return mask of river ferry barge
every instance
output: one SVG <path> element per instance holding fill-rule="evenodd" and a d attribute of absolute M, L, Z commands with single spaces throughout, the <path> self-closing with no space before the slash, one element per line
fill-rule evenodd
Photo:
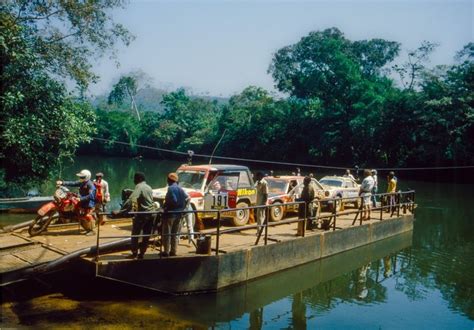
<path fill-rule="evenodd" d="M 186 239 L 179 241 L 178 256 L 165 258 L 160 255 L 159 233 L 154 233 L 151 242 L 152 246 L 142 260 L 130 260 L 125 257 L 129 254 L 131 219 L 110 220 L 104 225 L 97 228 L 97 236 L 84 236 L 77 224 L 51 226 L 41 236 L 29 237 L 25 228 L 18 228 L 0 235 L 0 263 L 1 285 L 5 286 L 14 282 L 42 276 L 68 267 L 79 262 L 83 271 L 94 276 L 171 294 L 214 292 L 287 269 L 331 256 L 413 230 L 415 203 L 415 191 L 397 192 L 397 205 L 388 211 L 388 206 L 379 205 L 372 210 L 372 219 L 361 221 L 361 209 L 347 209 L 343 211 L 320 212 L 314 220 L 322 224 L 319 229 L 305 230 L 297 236 L 297 222 L 306 222 L 312 219 L 295 217 L 276 222 L 266 222 L 260 227 L 254 224 L 238 227 L 228 226 L 228 219 L 222 216 L 239 210 L 216 210 L 217 221 L 212 221 L 213 227 L 201 231 L 197 234 L 205 241 L 212 243 L 207 254 L 197 254 L 200 250 Z M 271 206 L 264 206 L 268 218 Z M 387 194 L 378 194 L 382 197 Z"/>

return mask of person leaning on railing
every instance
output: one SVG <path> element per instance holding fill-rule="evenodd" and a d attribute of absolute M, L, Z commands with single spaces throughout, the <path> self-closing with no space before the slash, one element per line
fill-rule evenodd
<path fill-rule="evenodd" d="M 115 211 L 111 213 L 115 215 L 120 213 L 132 211 L 135 212 L 140 212 L 153 211 L 155 207 L 153 202 L 152 189 L 145 181 L 145 175 L 138 171 L 134 176 L 135 188 L 128 199 L 124 203 L 120 211 Z M 132 254 L 126 258 L 133 259 L 143 259 L 145 253 L 147 249 L 153 226 L 153 215 L 147 214 L 135 214 L 133 218 L 131 245 L 131 250 Z M 132 237 L 139 234 L 143 231 L 144 236 L 140 245 L 138 243 L 140 237 Z"/>

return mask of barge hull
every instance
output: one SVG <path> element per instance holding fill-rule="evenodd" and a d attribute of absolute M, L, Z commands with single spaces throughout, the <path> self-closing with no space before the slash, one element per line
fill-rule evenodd
<path fill-rule="evenodd" d="M 218 291 L 244 282 L 331 256 L 413 230 L 414 215 L 404 215 L 403 216 L 346 228 L 342 230 L 321 232 L 310 235 L 276 243 L 260 246 L 255 246 L 240 250 L 214 256 L 177 257 L 171 258 L 122 261 L 114 261 L 102 262 L 97 265 L 97 276 L 131 284 L 166 293 L 181 294 Z"/>

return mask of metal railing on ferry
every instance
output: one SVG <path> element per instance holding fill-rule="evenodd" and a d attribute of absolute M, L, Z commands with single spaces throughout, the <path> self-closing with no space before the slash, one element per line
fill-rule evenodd
<path fill-rule="evenodd" d="M 362 214 L 366 205 L 363 197 L 338 197 L 316 200 L 312 202 L 316 211 L 312 214 L 306 214 L 311 208 L 303 201 L 237 208 L 228 208 L 217 210 L 203 210 L 165 211 L 161 210 L 144 212 L 129 212 L 128 215 L 151 215 L 155 216 L 153 228 L 151 234 L 143 235 L 123 235 L 101 236 L 100 231 L 100 226 L 97 227 L 96 255 L 95 260 L 98 264 L 100 257 L 100 240 L 107 239 L 129 238 L 133 237 L 140 238 L 147 237 L 159 239 L 158 249 L 162 257 L 163 238 L 167 236 L 185 236 L 190 234 L 180 231 L 176 233 L 165 234 L 161 225 L 161 231 L 157 229 L 158 221 L 171 214 L 180 214 L 181 218 L 177 221 L 182 221 L 186 214 L 192 213 L 197 216 L 201 213 L 210 214 L 215 214 L 216 227 L 214 231 L 193 232 L 195 236 L 215 236 L 215 247 L 210 249 L 217 255 L 227 252 L 220 249 L 221 240 L 223 235 L 252 229 L 258 229 L 254 245 L 258 245 L 263 235 L 263 242 L 265 246 L 270 241 L 278 241 L 269 236 L 269 228 L 294 223 L 298 223 L 300 227 L 296 236 L 305 237 L 307 229 L 308 222 L 319 224 L 320 228 L 313 229 L 330 230 L 343 229 L 337 226 L 337 221 L 342 216 L 355 215 L 350 226 L 354 226 L 359 219 L 359 226 L 363 224 Z M 388 218 L 395 216 L 400 217 L 401 213 L 405 214 L 409 212 L 414 215 L 416 206 L 415 201 L 415 190 L 392 193 L 371 194 L 380 200 L 375 207 L 371 207 L 371 212 L 379 212 L 376 217 L 370 217 L 370 220 L 384 220 L 384 211 L 389 213 Z M 231 217 L 228 213 L 243 211 L 254 212 L 255 217 L 258 209 L 264 209 L 264 218 L 261 224 L 252 224 L 222 229 L 223 220 Z M 273 222 L 269 221 L 272 208 L 281 207 L 286 208 L 298 206 L 298 216 Z M 348 210 L 344 207 L 350 202 L 360 207 Z M 322 207 L 328 208 L 330 212 L 321 212 Z M 106 215 L 111 213 L 101 213 Z M 370 203 L 372 204 L 372 197 Z"/>

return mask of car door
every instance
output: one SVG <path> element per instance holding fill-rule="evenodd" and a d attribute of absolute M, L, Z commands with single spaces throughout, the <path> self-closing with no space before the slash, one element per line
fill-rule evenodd
<path fill-rule="evenodd" d="M 302 191 L 304 186 L 303 183 L 298 183 L 296 187 L 295 187 L 289 191 L 288 196 L 291 198 L 291 202 L 296 202 L 301 196 Z M 298 205 L 295 204 L 293 205 L 288 206 L 288 210 L 297 211 L 298 209 Z"/>
<path fill-rule="evenodd" d="M 237 194 L 239 199 L 247 199 L 250 203 L 250 205 L 255 205 L 257 200 L 256 189 L 257 188 L 253 185 L 253 181 L 251 180 L 249 171 L 245 170 L 240 170 L 238 173 L 239 179 L 238 183 Z"/>
<path fill-rule="evenodd" d="M 354 198 L 354 199 L 358 197 L 358 189 L 353 181 L 347 180 L 346 182 L 347 186 L 346 191 L 346 196 L 349 198 Z"/>

